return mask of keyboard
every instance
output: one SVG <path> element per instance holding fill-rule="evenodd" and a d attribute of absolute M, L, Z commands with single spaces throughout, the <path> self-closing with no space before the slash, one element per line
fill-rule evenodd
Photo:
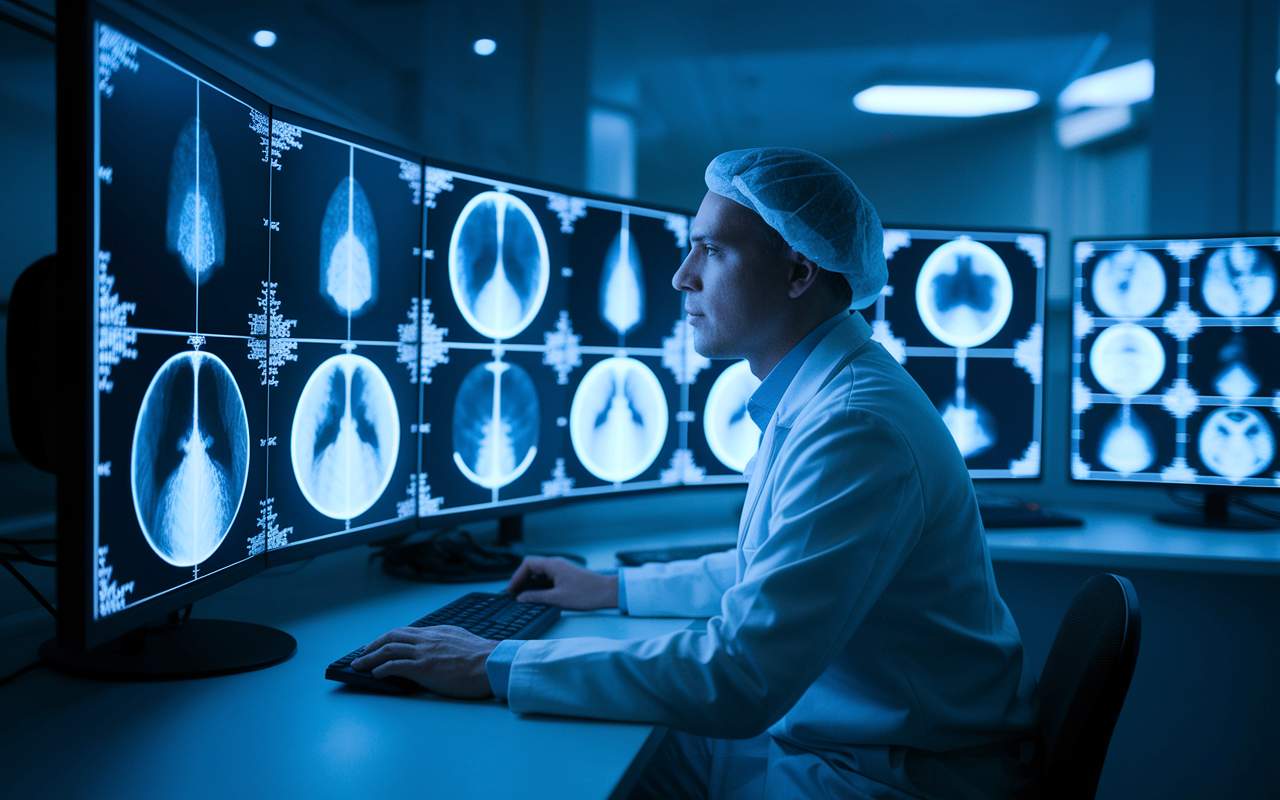
<path fill-rule="evenodd" d="M 560 618 L 560 607 L 539 603 L 522 603 L 505 593 L 500 594 L 472 592 L 408 625 L 418 628 L 440 625 L 451 625 L 463 628 L 481 637 L 496 640 L 537 638 Z M 355 670 L 349 665 L 365 651 L 363 646 L 329 665 L 324 676 L 328 679 L 397 694 L 407 694 L 421 688 L 414 680 L 396 676 L 376 678 L 370 673 Z"/>
<path fill-rule="evenodd" d="M 1035 503 L 1017 504 L 986 505 L 979 503 L 979 509 L 985 530 L 1019 528 L 1072 527 L 1084 526 L 1084 521 L 1079 518 L 1057 512 L 1047 511 Z"/>
<path fill-rule="evenodd" d="M 736 546 L 736 541 L 721 541 L 723 542 L 668 547 L 645 550 L 631 551 L 620 551 L 615 554 L 620 564 L 624 566 L 633 567 L 652 562 L 667 562 L 699 558 L 708 554 L 733 550 Z"/>

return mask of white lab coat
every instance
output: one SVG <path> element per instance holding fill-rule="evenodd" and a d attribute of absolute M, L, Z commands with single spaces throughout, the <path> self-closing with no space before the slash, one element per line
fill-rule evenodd
<path fill-rule="evenodd" d="M 710 617 L 706 627 L 643 640 L 566 639 L 534 641 L 521 645 L 512 663 L 507 695 L 511 710 L 659 723 L 712 738 L 748 738 L 766 730 L 786 752 L 825 761 L 830 769 L 875 773 L 877 782 L 915 793 L 896 753 L 953 751 L 1027 738 L 1036 724 L 1035 680 L 1025 665 L 1018 630 L 996 587 L 975 498 L 965 464 L 933 405 L 900 365 L 875 342 L 863 317 L 853 313 L 818 344 L 784 394 L 752 462 L 737 551 L 625 571 L 626 604 L 631 615 Z M 770 796 L 830 791 L 828 776 L 811 764 L 795 763 L 770 770 Z"/>

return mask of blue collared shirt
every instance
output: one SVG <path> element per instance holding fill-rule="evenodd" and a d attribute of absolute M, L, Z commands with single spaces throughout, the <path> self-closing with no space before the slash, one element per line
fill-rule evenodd
<path fill-rule="evenodd" d="M 825 336 L 838 324 L 849 316 L 849 311 L 841 311 L 817 327 L 803 339 L 774 367 L 748 401 L 747 410 L 757 427 L 763 432 L 789 386 L 809 356 Z"/>

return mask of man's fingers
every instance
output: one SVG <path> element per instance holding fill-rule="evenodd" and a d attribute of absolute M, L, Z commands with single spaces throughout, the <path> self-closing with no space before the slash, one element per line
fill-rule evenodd
<path fill-rule="evenodd" d="M 522 592 L 515 598 L 518 602 L 526 602 L 555 603 L 550 599 L 546 599 L 548 595 L 554 595 L 555 589 L 549 590 L 530 590 Z"/>
<path fill-rule="evenodd" d="M 526 580 L 528 576 L 532 573 L 532 567 L 528 558 L 525 558 L 510 579 L 507 588 L 508 592 L 510 592 Z"/>
<path fill-rule="evenodd" d="M 413 672 L 414 662 L 407 660 L 391 660 L 379 665 L 370 671 L 374 678 L 383 678 L 391 676 L 408 678 L 414 681 Z"/>

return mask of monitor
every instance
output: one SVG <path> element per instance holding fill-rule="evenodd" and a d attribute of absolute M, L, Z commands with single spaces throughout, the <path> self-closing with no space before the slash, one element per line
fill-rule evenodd
<path fill-rule="evenodd" d="M 1244 490 L 1276 490 L 1280 485 L 1275 449 L 1280 426 L 1280 363 L 1272 353 L 1280 342 L 1275 268 L 1280 241 L 1275 235 L 1238 237 L 1076 241 L 1074 248 L 1074 294 L 1071 401 L 1071 477 L 1077 481 L 1158 484 L 1171 487 L 1195 487 L 1209 495 L 1204 514 L 1163 516 L 1168 521 L 1223 527 L 1262 525 L 1226 517 L 1226 495 Z"/>
<path fill-rule="evenodd" d="M 884 253 L 888 267 L 888 281 L 874 305 L 863 312 L 873 328 L 873 338 L 901 363 L 934 403 L 956 442 L 973 479 L 1033 479 L 1041 477 L 1044 331 L 1047 234 L 1041 231 L 976 231 L 885 227 Z"/>

